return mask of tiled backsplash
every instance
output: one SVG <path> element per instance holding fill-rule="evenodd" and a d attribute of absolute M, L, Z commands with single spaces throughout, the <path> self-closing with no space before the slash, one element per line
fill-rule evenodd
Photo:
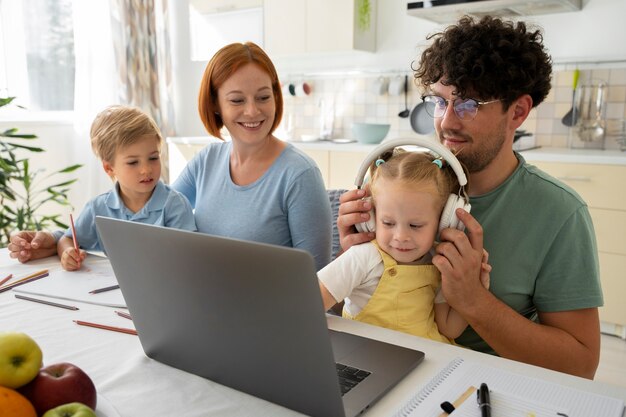
<path fill-rule="evenodd" d="M 399 118 L 398 113 L 405 109 L 403 95 L 378 94 L 373 91 L 373 85 L 378 77 L 384 76 L 391 80 L 406 74 L 399 73 L 346 75 L 295 76 L 281 75 L 281 80 L 286 84 L 305 81 L 312 86 L 311 94 L 305 97 L 284 95 L 285 106 L 282 126 L 284 130 L 277 132 L 278 137 L 294 140 L 301 140 L 302 135 L 313 135 L 318 138 L 320 132 L 322 108 L 331 105 L 334 109 L 333 138 L 352 138 L 351 126 L 353 122 L 391 123 L 391 128 L 387 138 L 413 136 L 418 135 L 411 129 L 410 118 Z M 562 124 L 561 119 L 572 106 L 572 90 L 573 70 L 554 71 L 551 91 L 545 101 L 532 112 L 521 128 L 535 134 L 535 143 L 542 146 L 569 147 L 568 137 L 572 129 Z M 626 119 L 626 68 L 612 68 L 606 69 L 580 70 L 579 87 L 590 82 L 604 81 L 607 86 L 605 109 L 605 119 Z M 408 72 L 409 78 L 408 106 L 410 110 L 421 101 L 420 94 L 413 82 L 412 74 Z M 609 149 L 620 149 L 619 145 L 614 139 L 606 138 L 604 148 Z M 287 132 L 289 125 L 291 119 L 291 131 Z"/>

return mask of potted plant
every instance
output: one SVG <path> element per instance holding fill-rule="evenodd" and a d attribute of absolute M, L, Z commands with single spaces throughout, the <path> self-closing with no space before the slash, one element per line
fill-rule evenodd
<path fill-rule="evenodd" d="M 16 230 L 41 230 L 54 226 L 62 228 L 68 228 L 66 224 L 59 220 L 61 214 L 41 214 L 40 210 L 44 205 L 52 203 L 62 206 L 71 206 L 68 199 L 69 186 L 78 179 L 67 179 L 49 186 L 50 177 L 62 177 L 80 168 L 81 164 L 72 165 L 44 176 L 45 169 L 32 169 L 28 157 L 20 156 L 27 152 L 41 153 L 44 149 L 18 142 L 34 140 L 38 136 L 31 134 L 19 134 L 17 127 L 0 132 L 0 248 L 7 246 L 12 232 Z M 11 103 L 16 97 L 0 98 L 0 108 Z"/>

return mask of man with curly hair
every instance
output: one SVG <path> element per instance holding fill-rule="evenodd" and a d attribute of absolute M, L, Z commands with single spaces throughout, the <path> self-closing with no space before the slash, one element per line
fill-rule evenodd
<path fill-rule="evenodd" d="M 437 138 L 455 153 L 468 170 L 471 215 L 460 209 L 456 213 L 466 226 L 466 233 L 453 229 L 444 230 L 433 261 L 442 274 L 442 290 L 447 302 L 467 320 L 470 326 L 456 341 L 460 345 L 507 358 L 592 379 L 599 362 L 600 340 L 598 309 L 603 303 L 594 230 L 587 205 L 573 190 L 526 162 L 522 155 L 512 150 L 515 130 L 521 126 L 532 109 L 542 102 L 550 90 L 551 60 L 544 47 L 541 31 L 531 29 L 523 22 L 512 22 L 490 17 L 477 20 L 465 16 L 456 24 L 428 37 L 433 42 L 423 52 L 414 75 L 423 92 L 427 110 L 433 118 Z M 338 223 L 343 248 L 370 240 L 370 235 L 355 232 L 353 225 L 368 219 L 369 204 L 360 199 L 365 195 L 361 189 L 343 194 Z M 492 268 L 490 290 L 484 289 L 479 280 L 483 247 L 488 251 Z"/>

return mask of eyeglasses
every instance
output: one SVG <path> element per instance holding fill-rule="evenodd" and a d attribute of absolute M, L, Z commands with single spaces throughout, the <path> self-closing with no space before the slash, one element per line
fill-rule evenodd
<path fill-rule="evenodd" d="M 476 116 L 479 106 L 501 101 L 501 99 L 499 99 L 488 101 L 480 101 L 470 98 L 466 99 L 460 98 L 456 98 L 453 100 L 448 100 L 442 97 L 435 95 L 426 95 L 421 97 L 425 105 L 426 111 L 432 118 L 440 118 L 444 116 L 447 110 L 449 103 L 452 102 L 454 112 L 459 119 L 466 121 L 473 120 Z"/>

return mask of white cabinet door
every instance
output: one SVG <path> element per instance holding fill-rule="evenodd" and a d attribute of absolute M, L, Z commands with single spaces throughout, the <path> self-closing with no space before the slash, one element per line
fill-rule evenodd
<path fill-rule="evenodd" d="M 329 188 L 334 189 L 352 189 L 356 188 L 354 182 L 357 175 L 357 172 L 362 162 L 368 154 L 368 152 L 330 152 L 330 165 Z"/>
<path fill-rule="evenodd" d="M 306 52 L 307 44 L 306 36 L 307 30 L 306 14 L 307 6 L 307 0 L 265 0 L 263 5 L 264 11 L 264 48 L 269 55 L 283 55 L 298 54 Z"/>
<path fill-rule="evenodd" d="M 376 0 L 264 0 L 264 43 L 266 51 L 271 55 L 292 55 L 296 54 L 332 52 L 356 50 L 375 51 L 376 43 Z M 365 14 L 362 7 L 365 2 L 369 5 Z"/>
<path fill-rule="evenodd" d="M 353 0 L 316 0 L 307 2 L 307 52 L 325 52 L 341 50 L 349 50 L 353 48 Z"/>

